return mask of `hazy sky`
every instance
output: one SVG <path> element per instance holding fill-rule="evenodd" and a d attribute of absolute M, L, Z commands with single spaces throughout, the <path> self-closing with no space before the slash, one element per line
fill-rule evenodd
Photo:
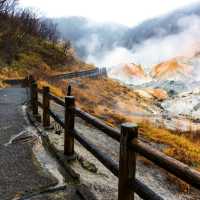
<path fill-rule="evenodd" d="M 55 0 L 57 1 L 49 0 L 20 0 L 21 5 L 24 7 L 33 7 L 38 9 L 44 15 L 50 17 L 73 16 L 81 16 L 89 18 L 95 21 L 105 22 L 106 21 L 110 21 L 131 26 L 135 25 L 140 22 L 146 19 L 154 17 L 158 15 L 164 14 L 168 12 L 173 10 L 195 2 L 200 2 L 196 0 Z"/>

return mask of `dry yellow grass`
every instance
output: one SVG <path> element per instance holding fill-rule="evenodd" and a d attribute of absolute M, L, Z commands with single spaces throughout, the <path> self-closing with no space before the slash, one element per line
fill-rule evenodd
<path fill-rule="evenodd" d="M 6 86 L 1 80 L 0 83 L 0 88 L 5 88 Z"/>
<path fill-rule="evenodd" d="M 160 144 L 164 144 L 168 146 L 163 150 L 166 154 L 179 160 L 197 169 L 200 169 L 200 145 L 185 136 L 177 135 L 173 132 L 166 130 L 162 128 L 158 128 L 147 119 L 135 116 L 130 113 L 137 111 L 144 112 L 149 109 L 150 106 L 153 107 L 153 102 L 141 98 L 133 91 L 115 81 L 108 79 L 101 79 L 97 80 L 91 79 L 79 79 L 78 81 L 74 81 L 75 83 L 72 82 L 73 94 L 76 98 L 76 105 L 82 109 L 103 120 L 109 125 L 114 126 L 119 126 L 121 123 L 128 122 L 138 123 L 140 128 L 140 133 L 147 139 L 154 142 Z M 61 97 L 65 96 L 66 87 L 68 83 L 67 81 L 61 81 L 57 83 L 53 86 L 44 81 L 39 81 L 40 87 L 46 85 L 50 86 L 52 92 L 56 95 Z"/>
<path fill-rule="evenodd" d="M 25 73 L 23 70 L 18 70 L 6 67 L 2 68 L 0 68 L 0 88 L 4 88 L 8 86 L 8 85 L 2 82 L 7 79 L 13 79 L 11 78 L 17 79 L 23 77 Z"/>
<path fill-rule="evenodd" d="M 47 76 L 51 76 L 51 75 L 67 73 L 77 71 L 83 70 L 87 70 L 94 69 L 94 66 L 80 62 L 75 65 L 65 66 L 58 68 L 55 69 L 44 63 L 39 64 L 37 67 L 26 67 L 28 68 L 22 67 L 6 67 L 0 68 L 0 88 L 3 87 L 7 87 L 5 86 L 7 85 L 3 84 L 3 80 L 10 79 L 21 79 L 25 77 L 29 74 L 32 74 L 35 78 L 36 79 L 47 78 Z"/>
<path fill-rule="evenodd" d="M 57 87 L 52 85 L 45 81 L 40 80 L 36 83 L 38 83 L 38 87 L 41 89 L 45 86 L 51 87 L 50 88 L 50 92 L 56 96 L 60 97 L 64 97 L 64 92 L 63 94 L 62 90 Z"/>
<path fill-rule="evenodd" d="M 72 82 L 72 88 L 73 94 L 76 98 L 76 105 L 82 109 L 101 119 L 106 123 L 111 126 L 115 127 L 124 122 L 129 122 L 138 123 L 140 128 L 139 130 L 141 135 L 148 140 L 158 144 L 164 144 L 167 146 L 163 148 L 163 152 L 172 157 L 187 164 L 195 169 L 200 170 L 200 147 L 199 143 L 193 141 L 189 138 L 180 135 L 165 129 L 156 127 L 147 119 L 139 117 L 134 116 L 130 114 L 133 111 L 146 111 L 151 106 L 153 106 L 151 100 L 142 99 L 135 93 L 131 90 L 115 81 L 108 79 L 101 79 L 97 80 L 89 79 L 79 79 L 78 84 Z M 46 85 L 50 86 L 52 92 L 56 95 L 61 97 L 65 96 L 67 81 L 61 81 L 55 84 L 54 86 L 44 81 L 39 81 L 39 86 L 41 87 Z M 188 192 L 190 188 L 189 185 L 173 176 L 168 173 L 168 180 L 176 184 L 181 192 Z"/>
<path fill-rule="evenodd" d="M 95 67 L 92 65 L 87 64 L 83 63 L 81 63 L 79 64 L 67 66 L 65 66 L 59 69 L 52 69 L 52 70 L 51 74 L 54 75 L 65 73 L 80 71 L 81 69 L 81 71 L 94 69 Z"/>
<path fill-rule="evenodd" d="M 156 128 L 149 124 L 143 123 L 142 123 L 140 127 L 140 132 L 146 137 L 157 143 L 163 144 L 167 144 L 168 146 L 164 151 L 166 154 L 179 160 L 195 168 L 200 168 L 200 146 L 194 142 L 193 142 L 184 136 L 182 135 L 176 135 L 173 133 L 167 130 L 165 130 L 161 128 Z"/>
<path fill-rule="evenodd" d="M 19 78 L 24 77 L 27 72 L 25 69 L 18 69 L 14 68 L 4 67 L 5 68 L 0 68 L 0 80 L 3 80 L 11 78 Z"/>

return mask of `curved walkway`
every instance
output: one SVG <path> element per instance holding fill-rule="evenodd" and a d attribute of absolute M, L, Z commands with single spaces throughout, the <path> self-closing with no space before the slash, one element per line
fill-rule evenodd
<path fill-rule="evenodd" d="M 76 187 L 65 184 L 64 179 L 57 168 L 56 162 L 46 151 L 43 146 L 37 131 L 29 123 L 26 117 L 24 102 L 27 100 L 27 96 L 26 89 L 15 87 L 16 88 L 4 89 L 0 89 L 0 200 L 62 200 L 66 199 L 73 200 L 78 200 L 82 199 L 78 194 Z M 58 180 L 59 177 L 64 180 Z"/>

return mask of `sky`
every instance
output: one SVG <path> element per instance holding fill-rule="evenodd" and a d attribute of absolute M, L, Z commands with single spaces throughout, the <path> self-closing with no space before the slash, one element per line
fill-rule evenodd
<path fill-rule="evenodd" d="M 20 0 L 20 5 L 23 7 L 27 7 L 34 8 L 39 11 L 40 14 L 45 16 L 52 17 L 57 17 L 80 16 L 88 18 L 98 22 L 113 22 L 129 26 L 133 26 L 147 19 L 155 17 L 169 12 L 195 2 L 199 2 L 200 0 L 139 0 L 55 0 L 57 1 L 49 0 Z"/>

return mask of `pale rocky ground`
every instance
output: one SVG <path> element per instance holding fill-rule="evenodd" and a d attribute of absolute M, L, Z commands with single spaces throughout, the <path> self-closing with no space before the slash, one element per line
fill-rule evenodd
<path fill-rule="evenodd" d="M 196 119 L 200 119 L 200 91 L 199 89 L 195 89 L 195 90 L 188 92 L 181 93 L 175 97 L 165 101 L 162 104 L 163 108 L 172 113 L 175 113 L 179 115 L 184 115 L 191 116 L 191 118 Z"/>
<path fill-rule="evenodd" d="M 200 130 L 200 89 L 199 85 L 200 81 L 200 58 L 199 54 L 189 57 L 178 57 L 164 62 L 150 68 L 148 70 L 143 67 L 139 65 L 132 64 L 126 65 L 121 66 L 110 70 L 110 77 L 115 78 L 119 80 L 130 87 L 142 98 L 158 101 L 158 103 L 163 110 L 158 115 L 158 117 L 152 116 L 156 121 L 160 121 L 161 118 L 163 124 L 167 129 L 175 131 L 177 130 L 185 132 L 193 131 L 194 132 Z"/>

